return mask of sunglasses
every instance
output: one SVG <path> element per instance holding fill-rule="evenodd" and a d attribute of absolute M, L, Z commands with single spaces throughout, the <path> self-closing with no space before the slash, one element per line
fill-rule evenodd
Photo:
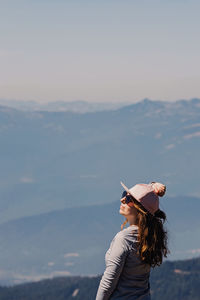
<path fill-rule="evenodd" d="M 133 198 L 134 199 L 131 195 L 128 195 L 126 191 L 123 191 L 121 199 L 121 202 L 124 204 L 126 204 L 130 206 L 134 206 Z"/>

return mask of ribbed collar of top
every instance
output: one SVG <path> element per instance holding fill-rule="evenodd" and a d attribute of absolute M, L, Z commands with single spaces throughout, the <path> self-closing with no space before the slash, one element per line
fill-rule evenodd
<path fill-rule="evenodd" d="M 134 229 L 138 230 L 139 227 L 136 225 L 128 225 L 130 226 L 126 227 L 126 229 L 130 228 L 128 229 Z"/>

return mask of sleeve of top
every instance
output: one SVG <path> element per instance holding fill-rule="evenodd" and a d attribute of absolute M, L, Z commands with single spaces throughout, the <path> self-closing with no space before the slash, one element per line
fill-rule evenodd
<path fill-rule="evenodd" d="M 123 237 L 120 231 L 114 238 L 111 244 L 110 252 L 106 261 L 106 268 L 100 282 L 96 297 L 96 300 L 105 300 L 109 299 L 109 298 L 113 292 L 117 284 L 124 265 L 126 259 L 127 253 L 128 250 Z"/>

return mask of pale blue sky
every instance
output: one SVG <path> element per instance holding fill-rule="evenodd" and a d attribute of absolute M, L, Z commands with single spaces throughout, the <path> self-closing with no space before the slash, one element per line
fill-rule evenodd
<path fill-rule="evenodd" d="M 77 1 L 57 0 L 29 0 L 24 1 L 16 0 L 0 1 L 0 98 L 24 100 L 36 100 L 42 102 L 60 100 L 70 101 L 75 100 L 120 102 L 125 101 L 135 102 L 145 98 L 165 100 L 189 99 L 193 97 L 200 97 L 200 61 L 199 57 L 200 49 L 200 20 L 199 16 L 200 8 L 200 1 L 184 1 L 168 0 L 164 1 L 122 0 Z"/>

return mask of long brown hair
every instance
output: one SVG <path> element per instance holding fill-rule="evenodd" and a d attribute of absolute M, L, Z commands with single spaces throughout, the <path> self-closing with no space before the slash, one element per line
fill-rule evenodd
<path fill-rule="evenodd" d="M 167 245 L 168 239 L 168 234 L 164 227 L 164 223 L 166 220 L 166 215 L 163 211 L 159 209 L 155 212 L 154 216 L 149 213 L 139 202 L 133 199 L 134 205 L 138 212 L 137 218 L 138 232 L 138 240 L 137 253 L 140 257 L 143 262 L 148 263 L 152 267 L 161 265 L 163 261 L 163 257 L 167 257 L 167 254 L 170 253 Z M 122 224 L 121 228 L 122 230 L 127 221 L 127 220 Z"/>

